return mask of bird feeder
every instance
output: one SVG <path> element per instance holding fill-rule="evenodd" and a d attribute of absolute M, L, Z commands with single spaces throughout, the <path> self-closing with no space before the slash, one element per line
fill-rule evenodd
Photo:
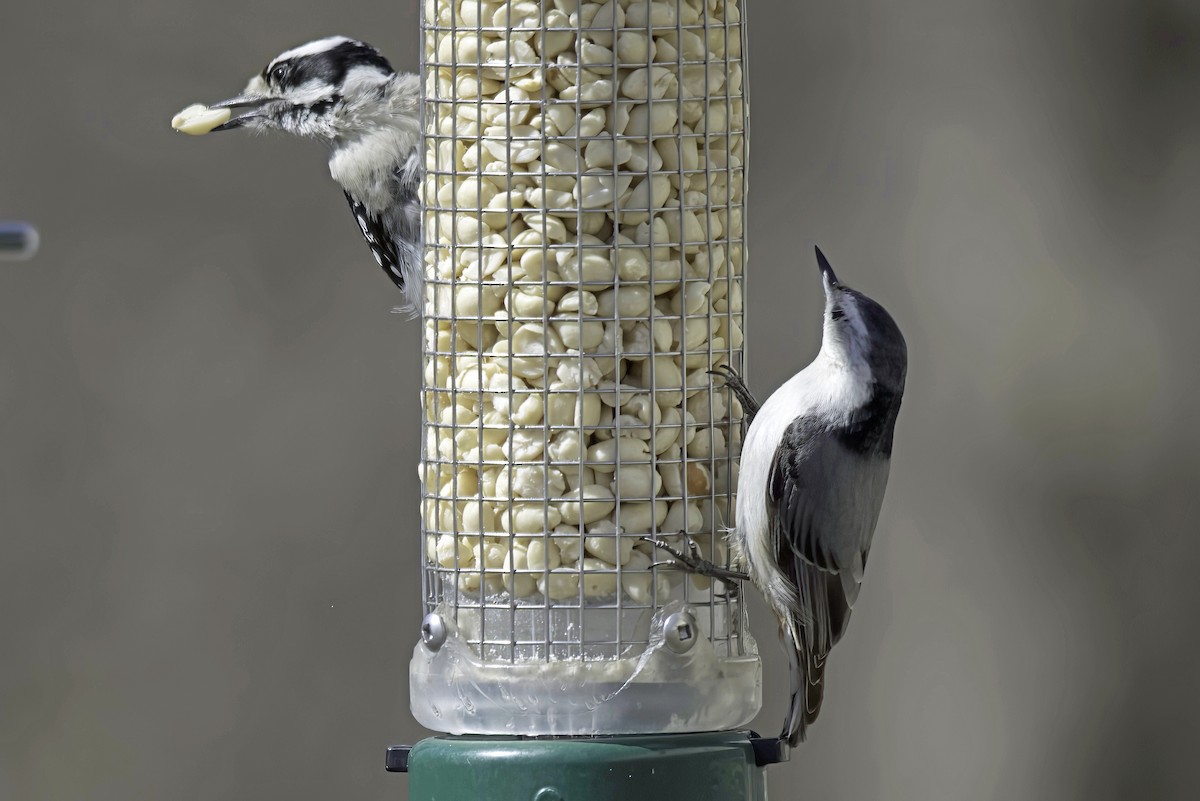
<path fill-rule="evenodd" d="M 567 764 L 611 768 L 612 761 L 643 758 L 647 748 L 670 762 L 673 738 L 690 757 L 670 764 L 695 778 L 730 774 L 725 756 L 746 769 L 731 798 L 755 797 L 756 768 L 747 738 L 730 732 L 748 723 L 761 705 L 761 668 L 738 588 L 682 572 L 650 540 L 657 538 L 727 565 L 724 530 L 733 523 L 743 409 L 709 370 L 742 365 L 746 187 L 745 0 L 425 0 L 422 13 L 425 156 L 424 204 L 425 272 L 421 563 L 424 617 L 410 666 L 411 710 L 422 726 L 455 736 L 424 741 L 409 754 L 413 799 L 478 791 L 476 775 L 445 766 L 498 759 L 534 794 Z M 580 787 L 562 797 L 589 797 Z"/>

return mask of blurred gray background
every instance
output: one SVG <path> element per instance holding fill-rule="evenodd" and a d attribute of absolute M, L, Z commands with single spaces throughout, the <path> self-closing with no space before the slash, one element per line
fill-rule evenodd
<path fill-rule="evenodd" d="M 854 624 L 831 660 L 827 704 L 807 746 L 769 774 L 775 799 L 1194 799 L 1200 727 L 1198 538 L 1197 295 L 1200 279 L 1200 4 L 1181 0 L 936 0 L 791 3 L 751 2 L 753 103 L 748 332 L 751 386 L 765 394 L 812 357 L 821 307 L 810 245 L 820 243 L 846 280 L 886 303 L 907 333 L 912 361 L 888 497 Z M 418 326 L 387 313 L 396 296 L 369 256 L 315 145 L 283 139 L 175 136 L 167 123 L 184 104 L 229 96 L 278 51 L 323 34 L 343 33 L 373 41 L 400 67 L 416 66 L 417 3 L 296 4 L 117 0 L 102 2 L 7 3 L 0 26 L 0 215 L 36 221 L 44 244 L 35 262 L 0 266 L 0 799 L 404 799 L 407 779 L 382 772 L 383 747 L 424 736 L 407 715 L 407 665 L 417 626 Z M 760 605 L 752 619 L 764 652 L 767 707 L 755 722 L 764 731 L 778 727 L 787 665 Z"/>

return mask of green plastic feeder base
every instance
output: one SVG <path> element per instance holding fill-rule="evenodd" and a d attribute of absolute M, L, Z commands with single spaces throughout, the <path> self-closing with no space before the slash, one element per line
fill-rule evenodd
<path fill-rule="evenodd" d="M 764 764 L 786 758 L 786 751 L 764 756 L 762 740 L 754 744 L 749 732 L 727 731 L 714 733 L 532 739 L 485 736 L 444 736 L 422 740 L 407 752 L 407 766 L 388 764 L 391 770 L 407 770 L 412 801 L 628 801 L 671 799 L 738 801 L 766 801 Z"/>

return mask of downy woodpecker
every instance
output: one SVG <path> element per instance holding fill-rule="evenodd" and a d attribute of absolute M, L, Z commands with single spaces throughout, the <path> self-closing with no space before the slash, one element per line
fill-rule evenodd
<path fill-rule="evenodd" d="M 780 738 L 793 747 L 805 738 L 806 727 L 816 719 L 823 699 L 825 658 L 844 633 L 859 590 L 888 478 L 894 428 L 904 388 L 907 362 L 906 343 L 896 323 L 880 304 L 839 282 L 824 255 L 817 249 L 825 296 L 823 342 L 815 361 L 782 385 L 759 407 L 734 370 L 722 370 L 727 383 L 743 404 L 749 424 L 741 456 L 735 528 L 730 531 L 731 562 L 748 571 L 744 574 L 703 561 L 695 548 L 684 554 L 656 540 L 688 569 L 726 580 L 750 579 L 763 594 L 777 618 L 791 663 L 791 699 Z"/>
<path fill-rule="evenodd" d="M 210 106 L 230 111 L 230 119 L 220 125 L 187 132 L 200 133 L 244 128 L 256 131 L 277 130 L 322 142 L 330 149 L 329 166 L 333 178 L 341 185 L 353 214 L 375 258 L 405 295 L 400 310 L 415 314 L 421 309 L 423 271 L 419 191 L 422 174 L 419 79 L 416 74 L 396 73 L 374 46 L 338 35 L 313 41 L 280 54 L 250 81 L 241 95 Z"/>

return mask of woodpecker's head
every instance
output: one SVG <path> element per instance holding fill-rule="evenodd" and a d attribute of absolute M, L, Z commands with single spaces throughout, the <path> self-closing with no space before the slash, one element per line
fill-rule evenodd
<path fill-rule="evenodd" d="M 875 381 L 902 388 L 907 365 L 907 351 L 905 339 L 890 314 L 879 304 L 865 295 L 840 283 L 824 254 L 817 247 L 816 256 L 821 272 L 826 300 L 822 349 L 830 358 L 853 369 L 866 368 Z"/>
<path fill-rule="evenodd" d="M 369 121 L 373 110 L 378 108 L 394 72 L 388 61 L 371 45 L 341 35 L 316 40 L 284 52 L 269 63 L 260 74 L 252 78 L 241 95 L 212 105 L 213 109 L 229 109 L 233 116 L 214 131 L 244 128 L 258 131 L 278 130 L 331 143 L 356 136 Z"/>

